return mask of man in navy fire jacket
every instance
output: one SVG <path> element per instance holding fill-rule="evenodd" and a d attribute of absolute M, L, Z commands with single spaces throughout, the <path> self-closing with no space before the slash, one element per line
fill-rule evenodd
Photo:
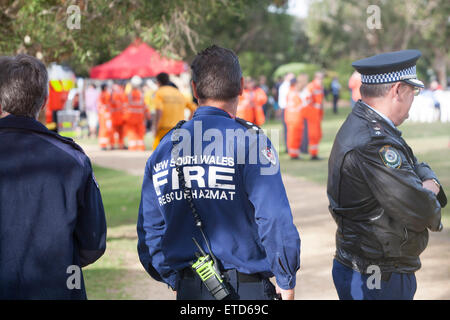
<path fill-rule="evenodd" d="M 258 127 L 235 116 L 239 96 L 242 92 L 243 84 L 241 70 L 238 59 L 232 51 L 213 45 L 199 53 L 192 64 L 194 94 L 198 99 L 199 107 L 190 121 L 180 124 L 166 135 L 148 161 L 146 166 L 137 228 L 139 237 L 138 250 L 141 262 L 152 277 L 167 284 L 177 292 L 177 299 L 214 299 L 192 270 L 191 263 L 196 260 L 195 252 L 199 251 L 191 238 L 196 239 L 204 251 L 215 256 L 226 281 L 230 292 L 228 299 L 273 299 L 277 291 L 285 299 L 293 299 L 296 282 L 296 273 L 300 266 L 300 239 L 293 218 L 280 173 L 278 157 L 271 143 Z M 191 190 L 193 206 L 202 220 L 206 237 L 202 236 L 200 229 L 196 226 L 190 203 L 186 199 L 185 189 Z M 177 168 L 182 171 L 186 189 L 180 183 Z M 276 287 L 268 279 L 275 275 Z"/>

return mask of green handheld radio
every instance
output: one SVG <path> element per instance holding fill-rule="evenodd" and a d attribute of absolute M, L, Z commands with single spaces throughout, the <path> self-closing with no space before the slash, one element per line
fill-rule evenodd
<path fill-rule="evenodd" d="M 210 255 L 206 254 L 194 237 L 192 239 L 201 252 L 197 254 L 197 261 L 193 263 L 191 267 L 200 278 L 210 292 L 216 300 L 222 300 L 230 294 L 224 282 L 219 270 L 216 267 L 213 260 Z"/>
<path fill-rule="evenodd" d="M 183 191 L 192 213 L 196 225 L 199 229 L 204 239 L 210 253 L 211 254 L 206 254 L 196 240 L 192 238 L 194 242 L 201 252 L 196 254 L 197 258 L 198 258 L 196 262 L 192 263 L 191 267 L 200 278 L 214 298 L 218 300 L 221 300 L 227 297 L 230 293 L 224 280 L 224 278 L 218 268 L 218 264 L 214 255 L 208 243 L 208 240 L 203 229 L 203 223 L 198 213 L 192 198 L 191 190 L 187 188 L 183 170 L 181 166 L 176 163 L 179 161 L 175 161 L 175 166 L 178 173 L 179 182 L 180 186 Z M 173 147 L 172 154 L 173 158 L 180 159 L 180 158 L 176 149 L 176 139 L 172 139 Z M 182 120 L 174 127 L 175 131 L 181 128 L 181 127 L 186 121 Z M 174 131 L 174 136 L 178 135 Z"/>

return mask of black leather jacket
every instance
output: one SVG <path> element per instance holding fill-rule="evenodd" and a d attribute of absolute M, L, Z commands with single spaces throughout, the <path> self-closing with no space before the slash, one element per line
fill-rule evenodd
<path fill-rule="evenodd" d="M 327 191 L 330 204 L 329 209 L 338 226 L 336 234 L 336 260 L 362 273 L 366 273 L 369 265 L 378 265 L 382 272 L 394 272 L 409 273 L 414 272 L 421 267 L 419 256 L 428 244 L 428 229 L 439 232 L 442 228 L 441 219 L 441 205 L 445 206 L 446 198 L 442 188 L 438 198 L 430 191 L 422 188 L 422 181 L 429 179 L 437 179 L 436 175 L 426 163 L 418 163 L 411 149 L 401 136 L 401 132 L 384 119 L 360 100 L 337 133 L 329 160 L 328 183 Z"/>

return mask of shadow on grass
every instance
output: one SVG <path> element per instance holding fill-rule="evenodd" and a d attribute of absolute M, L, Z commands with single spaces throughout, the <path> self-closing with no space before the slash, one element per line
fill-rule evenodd
<path fill-rule="evenodd" d="M 116 227 L 121 225 L 136 224 L 137 220 L 141 193 L 142 178 L 130 175 L 125 172 L 101 167 L 94 165 L 93 169 L 101 191 L 108 227 Z"/>
<path fill-rule="evenodd" d="M 137 235 L 123 235 L 121 236 L 108 236 L 107 238 L 107 242 L 117 241 L 124 240 L 135 240 L 137 244 L 137 239 L 138 239 Z"/>

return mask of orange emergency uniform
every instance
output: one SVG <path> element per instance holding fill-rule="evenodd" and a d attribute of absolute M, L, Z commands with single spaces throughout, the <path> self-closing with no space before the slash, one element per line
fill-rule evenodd
<path fill-rule="evenodd" d="M 124 115 L 125 131 L 127 136 L 128 142 L 128 146 L 129 150 L 145 150 L 144 138 L 146 130 L 145 124 L 146 108 L 144 101 L 142 92 L 138 89 L 132 89 L 132 91 L 128 94 L 127 99 L 127 103 L 125 108 Z"/>
<path fill-rule="evenodd" d="M 110 113 L 111 113 L 112 129 L 110 133 L 110 138 L 112 146 L 118 145 L 119 148 L 122 149 L 124 148 L 124 137 L 125 133 L 123 116 L 124 110 L 128 101 L 127 97 L 124 92 L 120 90 L 121 91 L 115 91 L 111 94 Z"/>
<path fill-rule="evenodd" d="M 111 96 L 108 91 L 102 91 L 99 96 L 98 105 L 99 130 L 98 138 L 99 144 L 101 148 L 106 148 L 111 147 L 111 140 L 110 140 L 112 129 L 112 125 L 110 109 Z"/>
<path fill-rule="evenodd" d="M 294 159 L 299 157 L 300 153 L 300 146 L 301 144 L 304 125 L 303 124 L 302 111 L 304 104 L 301 98 L 300 94 L 296 88 L 291 87 L 287 95 L 286 104 L 284 115 L 287 131 L 287 147 L 289 156 Z"/>
<path fill-rule="evenodd" d="M 251 122 L 259 126 L 265 123 L 265 117 L 264 113 L 263 106 L 267 101 L 267 96 L 263 89 L 258 87 L 254 89 L 244 89 L 242 94 L 239 98 L 239 103 L 237 108 L 236 117 L 238 117 Z"/>
<path fill-rule="evenodd" d="M 324 93 L 323 88 L 319 81 L 314 80 L 308 84 L 306 88 L 307 94 L 311 95 L 310 96 L 310 103 L 302 109 L 302 118 L 307 120 L 308 126 L 309 154 L 314 157 L 318 155 L 318 148 L 322 135 L 321 125 L 321 121 L 323 117 L 323 103 Z"/>

